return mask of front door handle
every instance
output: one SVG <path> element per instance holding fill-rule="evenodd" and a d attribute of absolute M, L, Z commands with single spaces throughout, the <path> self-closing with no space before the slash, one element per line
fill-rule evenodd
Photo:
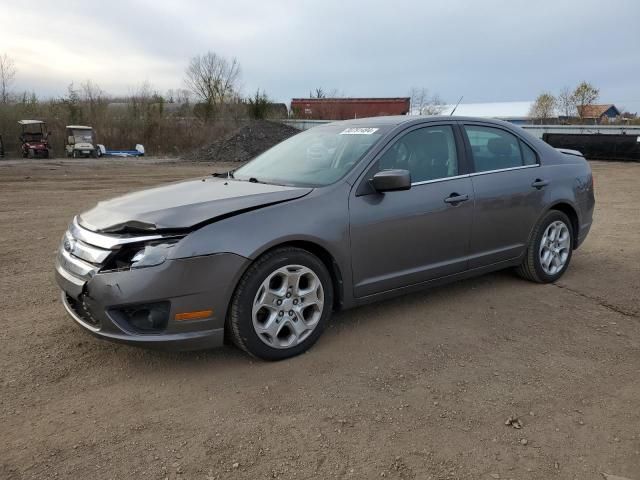
<path fill-rule="evenodd" d="M 444 199 L 444 202 L 455 206 L 456 205 L 462 202 L 469 200 L 469 196 L 465 194 L 461 195 L 455 192 L 450 194 L 450 196 Z"/>
<path fill-rule="evenodd" d="M 537 178 L 531 185 L 531 186 L 539 190 L 545 187 L 550 183 L 548 182 L 550 181 L 541 179 Z"/>

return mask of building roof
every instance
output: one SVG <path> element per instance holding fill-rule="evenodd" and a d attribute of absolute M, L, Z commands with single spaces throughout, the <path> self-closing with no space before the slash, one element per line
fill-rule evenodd
<path fill-rule="evenodd" d="M 613 104 L 601 104 L 597 105 L 586 105 L 582 108 L 578 108 L 581 118 L 599 118 L 606 113 L 609 109 L 613 107 L 616 111 L 618 116 L 620 113 L 616 106 Z"/>
<path fill-rule="evenodd" d="M 38 124 L 42 124 L 46 122 L 39 120 L 21 120 L 17 122 L 19 123 L 18 124 L 23 125 Z"/>
<path fill-rule="evenodd" d="M 391 97 L 389 98 L 381 97 L 361 98 L 351 97 L 346 97 L 342 98 L 293 98 L 290 102 L 319 103 L 376 103 L 399 102 L 410 102 L 410 97 Z"/>
<path fill-rule="evenodd" d="M 512 119 L 528 119 L 533 101 L 516 101 L 512 102 L 471 103 L 461 103 L 455 110 L 454 116 L 461 116 L 485 118 Z M 454 109 L 455 104 L 445 105 L 442 111 L 442 115 L 448 115 Z"/>

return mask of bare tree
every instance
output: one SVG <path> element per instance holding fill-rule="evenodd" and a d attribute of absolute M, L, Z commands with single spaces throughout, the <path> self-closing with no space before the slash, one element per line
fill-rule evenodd
<path fill-rule="evenodd" d="M 424 87 L 412 87 L 409 92 L 410 100 L 410 110 L 412 114 L 425 115 L 437 115 L 441 114 L 445 107 L 445 103 L 437 94 L 431 95 L 428 89 Z"/>
<path fill-rule="evenodd" d="M 185 84 L 188 89 L 206 105 L 206 117 L 209 118 L 225 101 L 237 97 L 236 89 L 240 74 L 240 66 L 236 58 L 229 60 L 210 51 L 192 58 L 185 72 Z"/>
<path fill-rule="evenodd" d="M 327 97 L 322 87 L 317 87 L 319 88 L 316 88 L 312 91 L 310 91 L 309 98 L 322 99 Z"/>
<path fill-rule="evenodd" d="M 557 107 L 560 114 L 567 118 L 569 118 L 575 115 L 575 105 L 570 88 L 565 86 L 561 90 L 556 99 L 557 103 Z"/>
<path fill-rule="evenodd" d="M 550 92 L 544 92 L 538 96 L 531 107 L 529 114 L 531 118 L 542 121 L 547 120 L 555 116 L 557 101 L 555 97 Z"/>
<path fill-rule="evenodd" d="M 10 92 L 11 87 L 15 78 L 16 72 L 15 64 L 12 58 L 5 54 L 0 55 L 0 103 L 5 104 L 9 102 Z"/>
<path fill-rule="evenodd" d="M 98 84 L 88 79 L 88 80 L 81 84 L 81 91 L 80 96 L 84 105 L 85 110 L 87 110 L 87 119 L 92 123 L 95 128 L 101 128 L 104 118 L 106 114 L 109 100 L 107 94 L 102 90 Z"/>
<path fill-rule="evenodd" d="M 578 114 L 582 119 L 584 116 L 584 108 L 594 103 L 599 98 L 599 90 L 591 84 L 583 80 L 572 93 L 572 99 Z"/>

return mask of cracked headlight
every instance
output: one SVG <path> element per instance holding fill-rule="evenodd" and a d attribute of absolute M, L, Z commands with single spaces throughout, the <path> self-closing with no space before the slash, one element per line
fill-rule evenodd
<path fill-rule="evenodd" d="M 134 269 L 155 266 L 159 265 L 165 262 L 171 250 L 177 243 L 180 239 L 174 239 L 146 245 L 137 251 L 131 258 L 130 268 Z"/>

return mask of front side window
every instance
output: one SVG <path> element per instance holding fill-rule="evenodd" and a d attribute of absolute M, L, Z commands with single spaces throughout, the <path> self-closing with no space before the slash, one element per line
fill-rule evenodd
<path fill-rule="evenodd" d="M 501 129 L 489 127 L 470 125 L 465 125 L 464 129 L 471 147 L 476 172 L 480 172 L 504 169 L 537 164 L 537 159 L 535 153 L 527 146 L 521 142 L 516 136 Z"/>
<path fill-rule="evenodd" d="M 408 133 L 395 142 L 382 156 L 378 162 L 378 170 L 395 169 L 401 169 L 410 170 L 412 183 L 439 179 L 458 175 L 458 166 L 455 139 L 451 125 L 420 128 Z"/>

